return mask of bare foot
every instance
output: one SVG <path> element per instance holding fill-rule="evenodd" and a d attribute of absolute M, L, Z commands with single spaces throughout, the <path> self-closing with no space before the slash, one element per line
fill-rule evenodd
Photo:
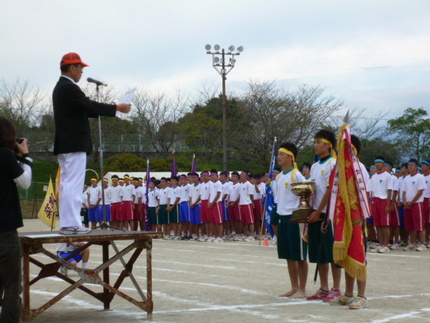
<path fill-rule="evenodd" d="M 279 297 L 290 297 L 296 293 L 298 291 L 294 290 L 290 290 L 290 291 L 284 294 L 279 295 Z"/>
<path fill-rule="evenodd" d="M 297 292 L 290 296 L 290 298 L 306 298 L 307 296 L 307 294 L 306 293 L 301 291 L 297 291 Z"/>

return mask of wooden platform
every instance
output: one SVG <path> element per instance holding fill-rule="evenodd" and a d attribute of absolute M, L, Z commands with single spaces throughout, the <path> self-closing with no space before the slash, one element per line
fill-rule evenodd
<path fill-rule="evenodd" d="M 162 232 L 149 232 L 110 230 L 104 230 L 98 229 L 86 234 L 63 235 L 58 232 L 28 232 L 19 234 L 22 246 L 23 256 L 23 297 L 22 320 L 27 321 L 32 320 L 74 290 L 79 289 L 94 297 L 103 303 L 104 309 L 110 309 L 110 304 L 116 294 L 147 312 L 149 318 L 151 318 L 153 309 L 152 292 L 152 239 L 161 238 Z M 30 308 L 31 295 L 31 286 L 38 281 L 51 276 L 56 276 L 71 285 L 36 310 Z M 93 269 L 82 269 L 74 266 L 67 262 L 68 259 L 93 245 L 101 245 L 103 257 L 100 265 Z M 63 243 L 85 242 L 85 245 L 79 248 L 65 260 L 50 251 L 44 248 L 44 244 Z M 146 296 L 135 279 L 132 272 L 133 266 L 143 250 L 146 250 L 146 275 L 147 281 Z M 128 276 L 142 300 L 137 300 L 119 290 L 122 283 Z M 110 283 L 109 267 L 117 261 L 121 262 L 124 268 L 112 286 Z M 59 271 L 62 264 L 70 270 L 76 271 L 81 279 L 75 281 Z M 36 278 L 30 280 L 30 263 L 40 267 L 40 271 Z M 31 256 L 35 254 L 43 254 L 55 262 L 43 263 Z M 114 240 L 130 240 L 130 244 L 120 251 L 117 247 Z M 98 293 L 83 285 L 87 283 L 102 285 L 103 291 Z M 109 245 L 113 248 L 115 253 L 111 258 L 109 254 Z M 124 256 L 134 251 L 126 263 Z M 98 259 L 91 259 L 92 263 Z"/>

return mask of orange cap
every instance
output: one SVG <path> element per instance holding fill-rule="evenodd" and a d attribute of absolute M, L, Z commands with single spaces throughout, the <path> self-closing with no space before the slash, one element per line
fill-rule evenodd
<path fill-rule="evenodd" d="M 80 57 L 77 53 L 71 53 L 73 52 L 66 54 L 62 57 L 61 63 L 60 61 L 60 66 L 75 64 L 81 64 L 83 67 L 90 66 L 82 61 Z"/>

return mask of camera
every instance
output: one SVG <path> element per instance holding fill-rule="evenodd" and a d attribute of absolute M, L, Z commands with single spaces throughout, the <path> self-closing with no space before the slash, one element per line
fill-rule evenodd
<path fill-rule="evenodd" d="M 19 145 L 20 144 L 24 141 L 24 138 L 17 138 L 16 141 Z"/>

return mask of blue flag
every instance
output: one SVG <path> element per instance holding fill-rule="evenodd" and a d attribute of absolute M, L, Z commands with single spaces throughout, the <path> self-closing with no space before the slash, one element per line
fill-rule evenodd
<path fill-rule="evenodd" d="M 273 238 L 274 234 L 274 233 L 272 228 L 270 224 L 271 215 L 273 210 L 274 203 L 274 199 L 272 187 L 272 182 L 270 185 L 266 185 L 266 195 L 264 203 L 265 207 L 265 219 L 264 219 L 267 231 L 268 231 Z M 277 158 L 277 138 L 275 137 L 274 141 L 271 161 L 269 169 L 269 174 L 270 178 L 272 178 Z"/>

